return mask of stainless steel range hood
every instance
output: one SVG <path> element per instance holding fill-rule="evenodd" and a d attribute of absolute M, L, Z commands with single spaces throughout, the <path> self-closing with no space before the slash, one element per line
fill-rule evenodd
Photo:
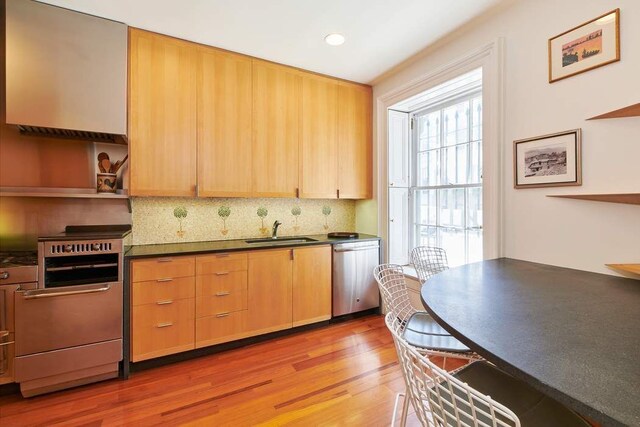
<path fill-rule="evenodd" d="M 127 25 L 120 23 L 29 0 L 10 0 L 5 2 L 6 32 L 6 122 L 18 126 L 22 133 L 44 136 L 118 143 L 126 143 L 127 49 Z"/>

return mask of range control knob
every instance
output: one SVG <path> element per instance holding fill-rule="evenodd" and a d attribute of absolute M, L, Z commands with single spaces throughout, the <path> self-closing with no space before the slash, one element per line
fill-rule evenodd
<path fill-rule="evenodd" d="M 65 244 L 64 251 L 68 253 L 72 252 L 73 248 L 73 245 L 69 244 L 67 244 L 66 246 Z"/>
<path fill-rule="evenodd" d="M 96 251 L 100 250 L 101 246 L 99 243 L 95 243 L 92 245 L 92 249 L 95 251 Z"/>

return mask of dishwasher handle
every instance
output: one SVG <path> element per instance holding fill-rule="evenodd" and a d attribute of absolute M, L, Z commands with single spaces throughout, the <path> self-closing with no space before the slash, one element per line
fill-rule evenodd
<path fill-rule="evenodd" d="M 374 249 L 378 250 L 379 249 L 379 245 L 375 244 L 377 245 L 362 246 L 352 247 L 339 247 L 334 249 L 334 252 L 339 253 L 345 252 L 364 251 Z"/>

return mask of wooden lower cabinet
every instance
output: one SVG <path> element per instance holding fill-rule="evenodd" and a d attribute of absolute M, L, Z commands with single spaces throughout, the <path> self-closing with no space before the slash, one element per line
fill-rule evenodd
<path fill-rule="evenodd" d="M 332 259 L 331 246 L 320 246 L 294 249 L 292 305 L 292 323 L 294 327 L 330 319 L 332 314 Z"/>
<path fill-rule="evenodd" d="M 196 348 L 200 348 L 212 345 L 231 341 L 247 337 L 253 335 L 248 328 L 248 310 L 241 310 L 243 311 L 229 312 L 207 317 L 197 318 L 195 326 L 196 334 Z"/>
<path fill-rule="evenodd" d="M 249 314 L 248 327 L 256 335 L 284 329 L 292 328 L 292 283 L 293 249 L 286 249 L 282 250 L 270 250 L 249 252 L 248 285 L 248 308 Z"/>
<path fill-rule="evenodd" d="M 331 315 L 331 245 L 300 248 L 259 250 L 228 254 L 217 254 L 157 259 L 133 260 L 132 265 L 132 347 L 131 361 L 135 362 L 276 331 L 330 319 Z M 188 273 L 195 274 L 187 277 L 171 277 Z"/>
<path fill-rule="evenodd" d="M 178 300 L 168 303 L 158 303 L 141 305 L 133 308 L 132 331 L 132 361 L 135 362 L 167 355 L 188 350 L 195 348 L 194 325 L 194 318 L 195 301 L 192 297 L 188 299 Z"/>

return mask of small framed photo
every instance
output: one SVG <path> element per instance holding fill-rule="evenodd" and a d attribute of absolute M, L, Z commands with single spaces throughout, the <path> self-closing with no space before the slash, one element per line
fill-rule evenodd
<path fill-rule="evenodd" d="M 582 181 L 581 172 L 581 128 L 562 132 L 514 141 L 514 188 L 526 188 L 581 185 Z"/>
<path fill-rule="evenodd" d="M 619 9 L 615 9 L 552 38 L 548 42 L 549 68 L 549 84 L 556 81 L 620 60 L 619 21 Z"/>

